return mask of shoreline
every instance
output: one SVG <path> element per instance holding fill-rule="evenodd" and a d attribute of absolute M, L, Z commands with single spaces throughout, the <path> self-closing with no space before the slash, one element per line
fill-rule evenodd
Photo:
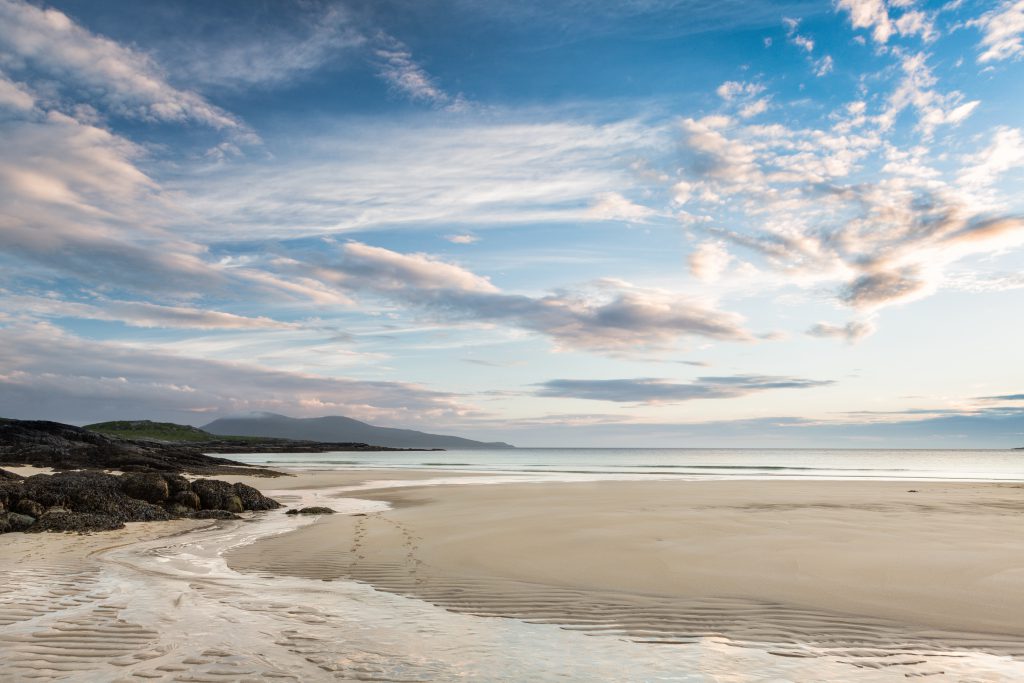
<path fill-rule="evenodd" d="M 164 680 L 224 677 L 293 680 L 407 680 L 590 680 L 610 674 L 619 680 L 681 679 L 699 681 L 703 672 L 761 671 L 782 681 L 895 681 L 922 674 L 941 681 L 987 671 L 991 680 L 1012 680 L 1024 673 L 1024 638 L 1001 629 L 949 629 L 948 614 L 887 615 L 883 605 L 848 611 L 825 590 L 826 603 L 770 599 L 756 592 L 719 596 L 708 581 L 687 592 L 683 574 L 668 571 L 681 549 L 733 565 L 714 581 L 775 574 L 799 552 L 801 533 L 837 530 L 837 520 L 854 530 L 871 515 L 931 520 L 934 540 L 958 541 L 966 532 L 943 528 L 943 508 L 955 509 L 977 523 L 963 551 L 967 564 L 994 568 L 968 546 L 1001 548 L 989 522 L 1019 513 L 1022 485 L 888 482 L 881 501 L 877 482 L 633 481 L 523 483 L 501 475 L 390 469 L 302 471 L 275 480 L 230 478 L 255 485 L 289 506 L 328 505 L 341 514 L 296 519 L 281 510 L 246 515 L 243 521 L 132 523 L 124 530 L 87 535 L 8 535 L 0 569 L 10 579 L 0 591 L 0 680 L 34 677 L 73 681 L 110 680 L 136 676 Z M 1002 593 L 1007 614 L 1020 602 L 1019 575 L 1011 572 L 973 597 Z M 785 534 L 775 527 L 754 544 L 742 519 L 767 520 L 763 515 L 789 516 Z M 944 579 L 917 575 L 921 596 L 943 599 Z M 805 557 L 818 558 L 821 571 L 842 568 L 843 562 L 803 543 Z M 731 529 L 736 544 L 699 538 L 700 519 L 711 529 Z M 772 547 L 779 558 L 743 563 L 743 553 Z M 692 536 L 669 551 L 656 541 L 685 530 Z M 1020 521 L 999 532 L 1020 537 Z M 983 626 L 962 614 L 958 626 Z M 864 527 L 862 534 L 877 537 L 884 528 Z M 1015 537 L 1006 553 L 1022 549 Z M 780 589 L 768 582 L 757 590 Z M 669 589 L 656 583 L 670 577 Z"/>

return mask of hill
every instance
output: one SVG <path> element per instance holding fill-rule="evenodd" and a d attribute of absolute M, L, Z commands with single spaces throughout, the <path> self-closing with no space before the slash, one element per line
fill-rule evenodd
<path fill-rule="evenodd" d="M 195 474 L 218 474 L 227 473 L 275 476 L 279 474 L 270 470 L 248 466 L 228 459 L 210 456 L 187 444 L 149 440 L 132 440 L 112 437 L 75 426 L 47 421 L 6 420 L 0 420 L 0 466 L 32 465 L 60 470 L 77 469 L 109 469 L 130 472 L 189 472 Z"/>
<path fill-rule="evenodd" d="M 255 437 L 227 435 L 215 435 L 194 426 L 163 422 L 155 422 L 148 420 L 134 420 L 130 421 L 116 421 L 97 423 L 83 426 L 85 429 L 102 434 L 128 439 L 152 439 L 164 441 L 185 442 L 204 442 L 230 440 L 253 441 Z"/>
<path fill-rule="evenodd" d="M 412 430 L 380 427 L 342 416 L 333 416 L 314 418 L 294 418 L 272 413 L 256 413 L 251 415 L 218 419 L 202 427 L 208 432 L 219 435 L 225 434 L 321 441 L 364 442 L 395 448 L 432 449 L 437 448 L 450 450 L 463 449 L 505 449 L 514 447 L 504 442 L 481 442 L 454 436 L 433 434 Z"/>

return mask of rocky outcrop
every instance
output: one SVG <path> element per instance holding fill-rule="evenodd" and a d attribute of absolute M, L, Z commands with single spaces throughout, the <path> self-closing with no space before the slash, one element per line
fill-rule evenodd
<path fill-rule="evenodd" d="M 282 506 L 252 487 L 216 480 L 202 479 L 191 482 L 179 475 L 164 473 L 128 473 L 118 476 L 96 471 L 59 472 L 52 475 L 41 474 L 22 479 L 5 477 L 6 472 L 0 469 L 0 533 L 15 531 L 68 531 L 87 532 L 122 528 L 126 522 L 161 521 L 184 517 L 207 519 L 232 519 L 240 512 L 271 510 Z"/>
<path fill-rule="evenodd" d="M 250 467 L 228 459 L 205 455 L 199 448 L 186 444 L 146 440 L 132 440 L 110 437 L 81 428 L 59 423 L 43 421 L 0 420 L 0 466 L 29 465 L 63 470 L 84 469 L 117 470 L 128 472 L 189 472 L 195 474 L 210 475 L 231 473 L 261 476 L 281 476 L 278 472 L 261 468 Z"/>

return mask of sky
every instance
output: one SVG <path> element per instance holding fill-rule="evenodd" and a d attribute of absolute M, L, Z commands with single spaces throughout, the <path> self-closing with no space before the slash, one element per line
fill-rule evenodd
<path fill-rule="evenodd" d="M 117 419 L 153 419 L 200 425 L 222 416 L 268 411 L 299 417 L 343 415 L 371 422 L 532 446 L 1004 448 L 1024 444 L 1024 0 L 997 1 L 521 0 L 226 1 L 0 0 L 0 416 L 81 423 Z"/>

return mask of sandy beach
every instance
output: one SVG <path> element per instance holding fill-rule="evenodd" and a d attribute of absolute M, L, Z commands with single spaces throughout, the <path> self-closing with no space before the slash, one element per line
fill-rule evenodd
<path fill-rule="evenodd" d="M 454 680 L 588 680 L 611 675 L 620 680 L 744 681 L 903 680 L 909 675 L 941 680 L 1013 681 L 1024 672 L 1024 533 L 1024 488 L 1010 484 L 818 481 L 618 481 L 502 483 L 502 476 L 410 470 L 341 470 L 252 482 L 288 505 L 328 504 L 343 514 L 296 519 L 277 511 L 250 515 L 243 521 L 130 524 L 125 530 L 88 536 L 8 534 L 0 562 L 6 585 L 0 596 L 0 680 Z"/>
<path fill-rule="evenodd" d="M 808 622 L 779 637 L 799 641 L 799 628 L 810 630 L 836 615 L 845 615 L 850 623 L 884 620 L 921 632 L 930 630 L 991 635 L 990 641 L 1015 641 L 1024 634 L 1024 487 L 1007 484 L 817 481 L 606 481 L 600 482 L 411 487 L 360 492 L 360 497 L 388 501 L 395 508 L 363 517 L 336 517 L 231 553 L 231 566 L 317 578 L 355 578 L 387 590 L 425 597 L 455 608 L 523 617 L 559 618 L 559 607 L 543 597 L 530 604 L 518 598 L 528 585 L 588 593 L 595 601 L 610 594 L 646 600 L 719 600 L 725 614 L 745 606 L 772 604 L 805 615 Z M 563 615 L 569 622 L 579 610 L 580 596 L 573 595 Z M 637 631 L 669 631 L 643 621 L 640 607 Z"/>

